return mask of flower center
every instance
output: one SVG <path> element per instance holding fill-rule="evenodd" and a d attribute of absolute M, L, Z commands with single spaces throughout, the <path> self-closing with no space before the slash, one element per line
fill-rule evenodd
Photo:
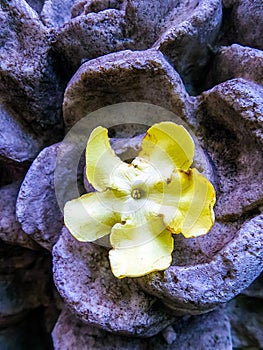
<path fill-rule="evenodd" d="M 134 188 L 131 193 L 132 198 L 136 199 L 140 199 L 143 195 L 143 191 L 142 190 L 138 188 Z"/>

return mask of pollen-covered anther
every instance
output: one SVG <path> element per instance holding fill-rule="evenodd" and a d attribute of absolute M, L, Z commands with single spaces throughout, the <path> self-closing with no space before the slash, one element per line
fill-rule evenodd
<path fill-rule="evenodd" d="M 143 191 L 141 189 L 137 188 L 136 188 L 132 190 L 131 195 L 133 199 L 140 199 L 143 195 Z"/>

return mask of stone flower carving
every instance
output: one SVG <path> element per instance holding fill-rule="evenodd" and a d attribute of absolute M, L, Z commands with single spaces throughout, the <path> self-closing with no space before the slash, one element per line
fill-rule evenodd
<path fill-rule="evenodd" d="M 23 343 L 28 348 L 50 347 L 50 339 L 43 339 L 40 334 L 52 335 L 55 350 L 70 348 L 83 350 L 113 348 L 200 349 L 263 348 L 262 321 L 262 277 L 249 287 L 263 270 L 262 212 L 263 192 L 262 116 L 263 112 L 263 28 L 261 0 L 171 0 L 167 1 L 157 0 L 2 0 L 0 6 L 0 95 L 0 215 L 0 296 L 2 308 L 0 312 L 0 343 L 3 348 L 16 348 Z M 138 152 L 148 126 L 165 120 L 177 123 L 175 115 L 182 119 L 197 145 L 193 165 L 212 182 L 217 194 L 215 208 L 215 223 L 207 235 L 186 239 L 180 234 L 173 235 L 174 245 L 171 264 L 165 271 L 157 271 L 135 278 L 115 278 L 110 269 L 108 249 L 97 244 L 75 240 L 63 224 L 62 208 L 66 202 L 83 194 L 84 189 L 75 196 L 70 196 L 69 183 L 63 183 L 65 202 L 60 207 L 54 182 L 57 157 L 63 147 L 62 138 L 75 124 L 95 111 L 123 103 L 127 109 L 129 103 L 146 103 L 164 108 L 172 113 L 165 119 L 160 119 L 161 111 L 146 122 L 142 113 L 139 120 L 146 128 L 138 130 L 110 129 L 111 145 L 117 156 L 124 160 L 128 149 Z M 60 174 L 63 179 L 68 175 L 71 159 L 67 158 Z M 83 179 L 84 160 L 77 177 Z M 204 164 L 195 163 L 200 155 L 205 159 Z M 108 128 L 106 115 L 104 122 L 99 124 Z M 141 191 L 134 191 L 134 196 L 140 196 Z M 62 303 L 56 296 L 57 292 L 63 299 Z M 48 328 L 39 330 L 44 323 Z M 130 123 L 136 125 L 135 117 Z"/>
<path fill-rule="evenodd" d="M 85 242 L 91 242 L 110 234 L 110 242 L 113 248 L 109 253 L 109 257 L 113 274 L 118 278 L 127 277 L 138 277 L 154 271 L 167 269 L 171 265 L 174 242 L 171 234 L 182 233 L 186 238 L 195 237 L 206 234 L 214 223 L 214 217 L 213 206 L 215 202 L 215 191 L 210 182 L 196 169 L 189 168 L 193 161 L 194 151 L 194 143 L 191 137 L 184 127 L 170 122 L 163 122 L 154 125 L 148 129 L 142 141 L 141 150 L 136 158 L 129 165 L 119 159 L 111 148 L 107 129 L 98 126 L 91 134 L 86 149 L 86 175 L 88 180 L 98 192 L 89 193 L 67 203 L 64 212 L 66 226 L 76 239 Z"/>

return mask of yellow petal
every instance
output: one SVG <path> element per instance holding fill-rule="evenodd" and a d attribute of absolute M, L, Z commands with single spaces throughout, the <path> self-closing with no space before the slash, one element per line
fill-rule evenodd
<path fill-rule="evenodd" d="M 206 234 L 210 230 L 214 223 L 215 219 L 213 208 L 216 200 L 216 196 L 215 191 L 211 183 L 201 174 L 196 170 L 196 169 L 192 169 L 188 175 L 191 185 L 188 190 L 184 193 L 180 202 L 179 209 L 184 219 L 181 221 L 180 230 L 183 235 L 187 238 L 195 237 Z M 176 229 L 177 224 L 176 220 L 170 223 L 171 228 Z"/>
<path fill-rule="evenodd" d="M 190 135 L 183 126 L 170 122 L 162 122 L 152 126 L 152 127 L 148 129 L 146 135 L 143 140 L 141 150 L 139 154 L 139 157 L 146 159 L 165 177 L 169 176 L 175 168 L 179 168 L 185 170 L 189 168 L 193 160 L 194 152 L 194 143 Z"/>
<path fill-rule="evenodd" d="M 135 170 L 132 166 L 121 161 L 119 157 L 116 156 L 110 145 L 107 129 L 100 126 L 94 129 L 89 138 L 86 149 L 86 175 L 88 180 L 97 191 L 102 191 L 108 188 L 122 189 L 127 192 L 129 189 L 129 179 Z"/>
<path fill-rule="evenodd" d="M 182 233 L 186 238 L 195 237 L 205 234 L 210 230 L 214 222 L 214 215 L 213 208 L 215 201 L 215 191 L 211 183 L 201 174 L 195 169 L 190 169 L 186 172 L 181 170 L 175 171 L 168 181 L 156 183 L 149 191 L 149 203 L 155 203 L 154 210 L 156 214 L 162 214 L 164 221 L 169 229 L 174 233 Z"/>
<path fill-rule="evenodd" d="M 109 253 L 111 268 L 114 275 L 119 278 L 128 277 L 135 277 L 142 276 L 151 272 L 165 269 L 170 266 L 172 259 L 171 254 L 173 250 L 173 239 L 171 234 L 168 230 L 164 230 L 164 224 L 161 216 L 157 217 L 150 214 L 145 220 L 141 220 L 141 215 L 136 219 L 134 216 L 123 224 L 116 224 L 113 228 L 110 238 L 113 248 Z"/>
<path fill-rule="evenodd" d="M 67 202 L 64 209 L 64 221 L 66 226 L 71 233 L 77 240 L 85 242 L 88 241 L 94 241 L 110 233 L 111 229 L 120 219 L 120 217 L 118 213 L 112 211 L 112 203 L 115 201 L 114 196 L 110 191 L 100 193 L 96 192 L 86 194 L 77 199 Z"/>

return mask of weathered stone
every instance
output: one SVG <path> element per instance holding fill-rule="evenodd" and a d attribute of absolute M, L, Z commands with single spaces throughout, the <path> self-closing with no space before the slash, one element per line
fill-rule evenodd
<path fill-rule="evenodd" d="M 76 17 L 64 24 L 57 32 L 55 39 L 55 44 L 56 50 L 60 52 L 62 60 L 65 61 L 66 67 L 73 74 L 79 67 L 83 61 L 107 54 L 111 52 L 122 50 L 126 48 L 125 27 L 124 15 L 123 11 L 112 9 L 108 9 L 101 12 L 95 13 L 84 14 Z"/>
<path fill-rule="evenodd" d="M 166 24 L 166 30 L 154 45 L 157 48 L 165 55 L 181 76 L 187 88 L 192 94 L 199 90 L 205 73 L 205 69 L 211 55 L 209 47 L 214 43 L 220 29 L 222 18 L 222 7 L 221 0 L 207 0 L 197 1 L 177 1 L 174 9 L 169 15 L 169 20 Z"/>
<path fill-rule="evenodd" d="M 64 349 L 65 350 L 88 350 L 92 349 L 101 350 L 105 349 L 110 350 L 142 350 L 146 349 L 157 350 L 161 349 L 164 350 L 183 350 L 187 349 L 192 350 L 217 349 L 231 350 L 232 346 L 229 321 L 225 314 L 222 310 L 216 311 L 205 315 L 188 318 L 177 321 L 173 326 L 168 327 L 175 337 L 170 344 L 166 341 L 163 334 L 159 334 L 150 338 L 144 339 L 140 339 L 132 337 L 114 335 L 97 328 L 85 324 L 81 322 L 65 308 L 60 316 L 56 325 L 52 333 L 54 348 L 56 350 Z"/>
<path fill-rule="evenodd" d="M 174 317 L 168 311 L 157 299 L 144 293 L 137 285 L 133 279 L 117 279 L 112 273 L 110 269 L 107 250 L 104 248 L 92 243 L 83 243 L 76 241 L 65 228 L 59 240 L 53 249 L 53 266 L 54 280 L 59 292 L 70 309 L 84 322 L 108 331 L 115 333 L 145 337 L 154 335 L 174 321 Z"/>
<path fill-rule="evenodd" d="M 48 288 L 51 284 L 51 275 L 50 271 L 51 267 L 50 260 L 47 256 L 39 253 L 24 249 L 1 244 L 0 246 L 1 256 L 1 267 L 0 272 L 1 276 L 0 281 L 0 328 L 17 321 L 18 319 L 22 319 L 27 311 L 49 303 L 50 298 Z"/>
<path fill-rule="evenodd" d="M 54 186 L 54 173 L 56 165 L 56 160 L 59 144 L 56 144 L 44 149 L 35 160 L 29 170 L 21 186 L 17 201 L 16 211 L 18 219 L 21 224 L 23 230 L 33 239 L 42 246 L 47 249 L 51 250 L 53 245 L 58 239 L 63 223 L 63 217 L 57 202 Z"/>
<path fill-rule="evenodd" d="M 204 143 L 203 147 L 208 153 L 214 165 L 218 184 L 216 214 L 218 219 L 223 219 L 232 218 L 231 221 L 246 212 L 257 209 L 263 202 L 263 189 L 262 185 L 263 173 L 263 155 L 262 151 L 263 135 L 263 87 L 259 85 L 240 79 L 233 79 L 217 86 L 201 95 L 200 100 L 200 109 L 198 118 L 201 125 L 199 132 L 203 135 Z"/>
<path fill-rule="evenodd" d="M 22 162 L 26 161 L 33 160 L 40 150 L 41 146 L 41 142 L 39 143 L 34 135 L 30 134 L 24 125 L 19 121 L 19 117 L 15 115 L 2 104 L 0 102 L 0 157 L 7 158 L 18 162 Z"/>
<path fill-rule="evenodd" d="M 31 163 L 27 162 L 19 163 L 6 158 L 0 157 L 0 186 L 4 186 L 23 179 Z"/>
<path fill-rule="evenodd" d="M 30 6 L 31 7 L 32 7 L 39 15 L 41 11 L 44 3 L 46 1 L 44 0 L 27 0 L 27 2 Z"/>
<path fill-rule="evenodd" d="M 0 346 L 1 350 L 27 350 L 31 349 L 46 350 L 51 350 L 53 349 L 50 337 L 45 331 L 43 324 L 43 310 L 41 309 L 33 310 L 27 313 L 23 319 L 13 324 L 0 329 Z"/>
<path fill-rule="evenodd" d="M 172 111 L 178 116 L 184 119 L 189 119 L 192 114 L 192 100 L 186 92 L 180 77 L 169 64 L 160 52 L 153 50 L 148 50 L 140 52 L 124 51 L 107 55 L 85 63 L 80 68 L 72 78 L 67 87 L 63 105 L 63 111 L 65 123 L 68 128 L 74 124 L 89 113 L 97 110 L 102 107 L 122 102 L 148 102 L 168 109 Z M 145 120 L 140 116 L 140 123 L 145 123 Z M 123 123 L 127 122 L 127 120 L 123 120 Z"/>
<path fill-rule="evenodd" d="M 263 299 L 263 274 L 261 274 L 248 288 L 243 291 L 242 290 L 242 294 L 247 296 L 252 298 Z"/>
<path fill-rule="evenodd" d="M 263 345 L 263 331 L 262 327 L 263 319 L 263 310 L 262 299 L 252 298 L 241 295 L 231 301 L 227 306 L 226 310 L 231 323 L 231 329 L 233 345 L 234 349 L 262 349 Z"/>
<path fill-rule="evenodd" d="M 200 314 L 230 300 L 244 289 L 259 275 L 263 268 L 263 244 L 262 240 L 263 218 L 262 214 L 245 223 L 228 244 L 213 256 L 209 262 L 194 265 L 182 266 L 172 265 L 166 271 L 148 275 L 137 279 L 144 290 L 158 297 L 166 304 L 175 309 L 177 313 L 188 314 Z"/>
<path fill-rule="evenodd" d="M 45 0 L 44 3 L 41 13 L 40 17 L 44 24 L 49 27 L 54 28 L 59 27 L 68 22 L 71 18 L 71 11 L 74 4 L 80 2 L 77 0 L 64 0 L 63 2 L 59 0 Z"/>
<path fill-rule="evenodd" d="M 17 220 L 16 215 L 16 201 L 18 193 L 20 186 L 20 181 L 6 186 L 1 188 L 0 189 L 0 210 L 1 214 L 0 221 L 0 238 L 5 242 L 11 244 L 16 244 L 25 247 L 33 249 L 38 249 L 37 245 L 22 229 L 20 224 Z"/>
<path fill-rule="evenodd" d="M 242 78 L 253 81 L 260 84 L 263 84 L 263 51 L 252 48 L 242 46 L 237 44 L 234 44 L 230 46 L 224 46 L 220 48 L 213 62 L 213 65 L 209 74 L 208 83 L 210 86 L 235 78 Z"/>
<path fill-rule="evenodd" d="M 262 5 L 262 0 L 242 0 L 240 1 L 232 1 L 232 10 L 231 15 L 229 19 L 229 23 L 231 24 L 233 33 L 232 41 L 239 43 L 239 44 L 257 48 L 259 49 L 263 49 L 263 28 Z"/>
<path fill-rule="evenodd" d="M 0 84 L 1 102 L 5 103 L 7 107 L 11 106 L 16 115 L 25 121 L 36 134 L 39 140 L 43 140 L 49 144 L 53 141 L 58 140 L 62 133 L 61 106 L 63 89 L 60 85 L 59 79 L 54 67 L 55 63 L 52 54 L 50 44 L 50 34 L 40 21 L 36 12 L 23 0 L 12 0 L 7 2 L 2 2 L 0 8 L 1 45 L 0 52 Z"/>

